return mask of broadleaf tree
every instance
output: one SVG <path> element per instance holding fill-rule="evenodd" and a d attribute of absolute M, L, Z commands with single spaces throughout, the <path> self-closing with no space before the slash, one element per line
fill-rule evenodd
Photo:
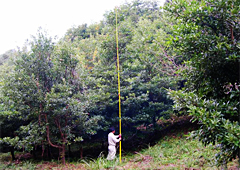
<path fill-rule="evenodd" d="M 24 122 L 17 131 L 17 135 L 19 135 L 19 141 L 15 143 L 15 147 L 23 147 L 28 150 L 32 150 L 37 145 L 42 145 L 43 148 L 46 144 L 59 149 L 62 162 L 65 165 L 65 146 L 71 144 L 71 142 L 82 140 L 82 137 L 86 134 L 90 135 L 95 134 L 98 127 L 98 121 L 101 119 L 100 116 L 91 117 L 86 113 L 86 109 L 89 103 L 85 93 L 83 93 L 82 80 L 76 71 L 79 61 L 75 52 L 75 48 L 69 44 L 59 42 L 59 44 L 55 45 L 50 37 L 49 39 L 45 33 L 39 32 L 37 37 L 33 37 L 33 41 L 30 42 L 30 51 L 20 51 L 16 61 L 14 74 L 6 80 L 3 88 L 4 90 L 4 96 L 9 98 L 13 106 L 19 114 L 19 121 Z M 8 138 L 4 138 L 0 141 L 4 142 Z"/>
<path fill-rule="evenodd" d="M 183 112 L 188 111 L 201 126 L 195 134 L 204 144 L 216 143 L 220 153 L 216 155 L 217 165 L 225 164 L 233 158 L 240 157 L 240 136 L 239 132 L 240 126 L 239 88 L 240 82 L 239 75 L 240 49 L 239 51 L 240 35 L 240 28 L 239 24 L 240 14 L 239 12 L 240 2 L 236 0 L 231 1 L 225 0 L 218 1 L 210 0 L 201 1 L 193 0 L 184 1 L 180 0 L 174 0 L 167 3 L 165 9 L 168 14 L 178 22 L 174 26 L 175 30 L 170 39 L 169 43 L 179 51 L 183 57 L 186 68 L 182 73 L 187 81 L 184 90 L 178 91 L 170 91 L 170 95 L 174 100 L 176 109 Z"/>

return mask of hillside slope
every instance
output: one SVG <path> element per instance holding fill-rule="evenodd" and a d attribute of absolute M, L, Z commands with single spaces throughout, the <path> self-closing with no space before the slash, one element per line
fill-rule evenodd
<path fill-rule="evenodd" d="M 204 146 L 197 140 L 192 139 L 188 138 L 189 133 L 187 131 L 183 132 L 176 131 L 172 131 L 158 142 L 155 146 L 149 146 L 149 147 L 133 154 L 131 153 L 123 153 L 122 163 L 119 163 L 118 159 L 111 162 L 106 160 L 104 155 L 100 155 L 98 159 L 92 160 L 85 159 L 74 162 L 68 163 L 64 166 L 59 164 L 55 162 L 42 162 L 37 164 L 27 161 L 17 162 L 20 164 L 11 163 L 6 161 L 4 162 L 2 161 L 1 169 L 38 169 L 36 170 L 45 169 L 60 169 L 58 170 L 70 169 L 74 170 L 79 169 L 85 169 L 89 170 L 96 169 L 114 169 L 123 170 L 127 169 L 132 170 L 154 169 L 169 170 L 198 170 L 202 169 L 209 170 L 215 170 L 219 169 L 214 165 L 214 155 L 218 152 L 213 145 Z M 234 160 L 228 164 L 228 170 L 238 170 L 238 160 Z"/>

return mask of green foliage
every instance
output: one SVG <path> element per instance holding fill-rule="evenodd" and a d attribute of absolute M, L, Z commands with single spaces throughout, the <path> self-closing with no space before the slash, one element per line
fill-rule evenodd
<path fill-rule="evenodd" d="M 118 8 L 118 36 L 120 64 L 121 98 L 123 127 L 130 133 L 135 132 L 137 127 L 141 125 L 147 126 L 151 130 L 156 130 L 156 122 L 163 117 L 168 118 L 172 103 L 167 97 L 167 88 L 177 89 L 177 80 L 174 74 L 178 69 L 175 62 L 175 56 L 170 57 L 166 51 L 167 45 L 165 45 L 167 33 L 165 32 L 164 25 L 167 21 L 166 16 L 162 16 L 159 8 L 157 2 L 149 2 L 135 1 L 130 4 L 125 4 Z M 87 78 L 88 84 L 85 85 L 89 87 L 90 101 L 93 103 L 89 109 L 90 114 L 104 116 L 104 120 L 102 125 L 105 129 L 112 125 L 117 126 L 118 122 L 118 97 L 116 59 L 116 36 L 114 20 L 115 20 L 115 11 L 112 11 L 105 15 L 106 21 L 106 25 L 103 29 L 102 41 L 97 46 L 98 52 L 97 59 Z M 170 26 L 167 30 L 171 32 Z M 170 49 L 169 54 L 171 53 Z"/>
<path fill-rule="evenodd" d="M 143 17 L 153 20 L 157 19 L 159 16 L 160 11 L 159 10 L 159 5 L 157 1 L 150 1 L 136 0 L 130 3 L 126 3 L 120 7 L 118 15 L 119 21 L 120 22 L 124 21 L 129 19 L 129 21 L 136 24 L 142 16 Z M 116 20 L 114 11 L 110 11 L 110 12 L 105 14 L 106 21 L 105 21 L 107 25 L 110 25 L 115 26 Z"/>
<path fill-rule="evenodd" d="M 197 121 L 201 124 L 201 128 L 194 134 L 205 144 L 218 143 L 219 152 L 216 156 L 218 165 L 225 164 L 231 159 L 236 157 L 239 151 L 239 122 L 239 95 L 239 59 L 240 53 L 239 53 L 240 31 L 239 22 L 240 14 L 234 11 L 239 11 L 239 1 L 215 1 L 211 0 L 203 1 L 181 1 L 176 0 L 168 3 L 165 8 L 169 15 L 177 20 L 177 24 L 174 25 L 175 31 L 170 39 L 169 44 L 175 47 L 182 55 L 187 68 L 181 74 L 187 79 L 186 88 L 182 91 L 170 91 L 170 95 L 175 104 L 175 109 L 185 114 L 188 113 L 193 116 L 193 121 Z"/>
<path fill-rule="evenodd" d="M 172 103 L 167 97 L 167 88 L 177 89 L 178 78 L 174 74 L 179 68 L 179 63 L 175 63 L 177 60 L 176 54 L 171 50 L 166 51 L 168 47 L 166 43 L 167 32 L 170 33 L 173 31 L 171 26 L 166 26 L 170 20 L 164 15 L 162 15 L 157 2 L 147 1 L 136 1 L 131 3 L 127 3 L 121 6 L 117 9 L 118 17 L 118 29 L 120 65 L 121 96 L 123 128 L 128 129 L 128 132 L 135 132 L 137 127 L 141 125 L 147 126 L 151 130 L 158 128 L 154 125 L 160 119 L 169 117 Z M 105 14 L 105 18 L 103 22 L 89 26 L 83 25 L 72 29 L 67 32 L 64 41 L 65 44 L 69 44 L 71 37 L 74 37 L 71 46 L 75 48 L 76 56 L 79 61 L 78 72 L 83 77 L 82 91 L 87 95 L 88 101 L 87 112 L 91 115 L 99 115 L 105 117 L 100 126 L 105 130 L 110 126 L 117 126 L 118 122 L 118 102 L 116 56 L 116 27 L 115 23 L 116 11 L 113 10 Z M 86 34 L 91 36 L 84 37 Z M 95 29 L 96 33 L 91 29 Z"/>
<path fill-rule="evenodd" d="M 90 135 L 95 134 L 98 127 L 97 122 L 102 118 L 99 116 L 91 117 L 85 112 L 88 104 L 86 100 L 85 94 L 81 93 L 82 89 L 82 85 L 76 71 L 78 60 L 76 57 L 75 51 L 71 44 L 63 44 L 59 43 L 59 47 L 53 44 L 51 38 L 47 38 L 43 33 L 39 32 L 38 37 L 33 37 L 30 51 L 19 51 L 18 59 L 15 64 L 15 70 L 12 75 L 8 77 L 4 82 L 3 89 L 3 96 L 9 100 L 7 104 L 8 108 L 7 111 L 10 112 L 11 107 L 19 113 L 17 119 L 21 124 L 16 128 L 20 128 L 15 133 L 19 135 L 17 146 L 11 144 L 11 140 L 7 138 L 3 138 L 2 142 L 8 143 L 12 146 L 20 148 L 24 147 L 27 150 L 32 150 L 34 145 L 46 144 L 50 144 L 51 146 L 61 148 L 63 161 L 65 161 L 65 144 L 70 144 L 76 138 L 77 141 L 88 134 Z M 45 142 L 47 138 L 47 143 Z"/>
<path fill-rule="evenodd" d="M 239 13 L 234 13 L 233 11 L 239 10 L 239 1 L 217 1 L 209 0 L 207 1 L 173 1 L 167 5 L 166 9 L 172 17 L 173 16 L 178 22 L 178 24 L 174 26 L 175 30 L 171 40 L 172 45 L 178 48 L 185 60 L 189 61 L 191 66 L 185 73 L 189 80 L 189 86 L 192 89 L 196 89 L 199 93 L 207 95 L 209 97 L 220 98 L 225 96 L 223 86 L 229 83 L 233 84 L 239 82 L 239 66 L 238 61 L 240 53 L 239 52 L 239 36 L 240 29 L 239 24 Z"/>
<path fill-rule="evenodd" d="M 0 137 L 0 142 L 1 144 L 5 143 L 11 146 L 17 146 L 18 140 L 19 142 L 19 137 L 18 136 L 14 138 L 6 137 L 5 136 L 2 140 Z"/>
<path fill-rule="evenodd" d="M 111 161 L 105 159 L 104 155 L 101 154 L 101 152 L 99 156 L 96 160 L 90 159 L 91 160 L 85 159 L 81 160 L 80 163 L 83 164 L 86 169 L 91 169 L 95 170 L 104 168 L 105 169 L 113 168 L 119 166 L 120 164 L 117 158 Z"/>
<path fill-rule="evenodd" d="M 31 150 L 34 145 L 49 145 L 59 148 L 64 156 L 65 144 L 70 145 L 74 142 L 79 142 L 90 136 L 100 132 L 98 137 L 105 141 L 106 137 L 101 132 L 111 126 L 118 126 L 118 96 L 116 60 L 116 40 L 115 9 L 105 14 L 104 21 L 89 26 L 85 24 L 69 29 L 63 39 L 54 45 L 52 39 L 41 33 L 30 42 L 30 51 L 25 50 L 19 51 L 16 55 L 16 60 L 13 71 L 7 76 L 2 78 L 1 84 L 3 93 L 1 97 L 0 116 L 4 117 L 2 124 L 15 132 L 10 136 L 19 135 L 18 147 L 27 145 L 25 149 Z M 183 54 L 184 50 L 175 50 L 182 41 L 178 43 L 176 34 L 181 33 L 181 29 L 175 29 L 174 25 L 180 23 L 164 13 L 159 7 L 157 1 L 148 1 L 136 0 L 132 2 L 124 4 L 117 9 L 118 15 L 118 36 L 120 63 L 121 96 L 122 118 L 122 126 L 124 134 L 124 139 L 131 139 L 141 125 L 151 132 L 158 129 L 157 121 L 167 119 L 173 114 L 172 106 L 173 102 L 167 95 L 167 89 L 175 90 L 182 86 L 182 70 L 189 67 L 182 64 L 182 60 L 195 57 Z M 15 129 L 11 129 L 9 122 L 18 123 Z M 195 24 L 190 24 L 195 30 Z M 174 41 L 167 41 L 172 37 Z M 9 136 L 5 133 L 3 137 Z"/>
<path fill-rule="evenodd" d="M 13 60 L 16 58 L 14 58 L 16 51 L 12 49 L 13 50 L 9 50 L 5 52 L 5 53 L 0 55 L 0 67 L 2 68 L 3 65 L 6 65 L 4 66 L 9 65 L 13 65 Z"/>
<path fill-rule="evenodd" d="M 215 152 L 214 150 L 214 146 L 212 145 L 205 147 L 200 143 L 196 140 L 191 140 L 184 137 L 180 137 L 180 134 L 174 137 L 176 138 L 166 137 L 160 141 L 157 145 L 144 150 L 141 154 L 146 155 L 148 155 L 152 157 L 154 162 L 161 162 L 162 165 L 175 164 L 179 166 L 183 165 L 182 166 L 198 168 L 202 166 L 206 167 L 204 168 L 210 167 L 214 168 L 213 156 Z"/>
<path fill-rule="evenodd" d="M 180 169 L 191 168 L 200 169 L 215 170 L 219 169 L 215 164 L 214 160 L 214 156 L 217 152 L 214 145 L 211 144 L 205 147 L 201 142 L 186 137 L 189 135 L 185 135 L 181 132 L 182 133 L 174 133 L 169 136 L 166 136 L 162 139 L 155 145 L 142 150 L 133 154 L 124 153 L 122 163 L 119 163 L 118 158 L 113 161 L 109 161 L 105 159 L 103 154 L 101 153 L 97 159 L 93 159 L 85 158 L 76 162 L 72 162 L 64 166 L 58 164 L 54 162 L 44 162 L 36 164 L 30 161 L 22 162 L 17 165 L 13 164 L 1 164 L 2 169 L 21 169 L 42 168 L 47 169 L 51 168 L 64 169 L 107 169 L 111 168 L 126 169 L 155 169 L 160 168 L 166 170 Z M 228 168 L 230 169 L 236 167 L 237 163 L 236 161 L 228 163 Z M 1 154 L 2 159 L 1 160 L 6 159 L 7 155 Z"/>
<path fill-rule="evenodd" d="M 215 100 L 208 100 L 203 97 L 199 97 L 193 92 L 188 93 L 183 91 L 171 91 L 169 94 L 173 99 L 175 103 L 175 109 L 184 113 L 188 113 L 193 116 L 193 121 L 198 121 L 201 125 L 200 129 L 191 134 L 196 137 L 206 145 L 213 143 L 213 144 L 217 143 L 218 144 L 216 148 L 219 152 L 216 156 L 217 162 L 220 164 L 226 163 L 236 156 L 240 146 L 239 142 L 240 138 L 240 127 L 238 123 L 234 118 L 237 114 L 237 109 L 233 103 L 229 103 L 219 102 Z M 232 117 L 229 119 L 230 115 Z"/>
<path fill-rule="evenodd" d="M 89 26 L 86 25 L 88 24 L 83 24 L 77 27 L 73 27 L 67 30 L 67 31 L 64 38 L 66 40 L 70 40 L 71 42 L 78 41 L 85 39 L 87 39 L 91 37 L 96 37 L 99 33 L 100 35 L 103 27 L 103 23 L 101 22 L 99 23 L 93 24 Z"/>

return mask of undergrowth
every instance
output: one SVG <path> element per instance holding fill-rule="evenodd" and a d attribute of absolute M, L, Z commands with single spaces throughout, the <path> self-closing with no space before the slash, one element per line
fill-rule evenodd
<path fill-rule="evenodd" d="M 214 164 L 214 155 L 218 152 L 213 145 L 203 146 L 198 140 L 188 139 L 184 133 L 178 133 L 166 136 L 160 140 L 157 144 L 153 146 L 149 146 L 141 151 L 134 154 L 130 153 L 123 153 L 122 162 L 120 163 L 118 157 L 115 161 L 110 161 L 106 160 L 106 156 L 101 153 L 97 159 L 86 158 L 84 159 L 68 163 L 64 166 L 55 161 L 51 162 L 41 162 L 35 163 L 32 161 L 22 161 L 18 163 L 9 160 L 10 154 L 1 154 L 0 157 L 1 164 L 0 165 L 0 169 L 17 169 L 21 170 L 30 169 L 56 169 L 60 170 L 71 169 L 73 170 L 78 169 L 88 170 L 109 169 L 116 169 L 123 170 L 128 169 L 132 170 L 143 169 L 153 169 L 180 170 L 193 168 L 197 169 L 208 170 L 213 170 L 218 169 Z M 228 167 L 235 170 L 235 167 L 237 170 L 237 160 L 234 160 L 228 164 Z M 124 148 L 124 142 L 123 145 Z"/>

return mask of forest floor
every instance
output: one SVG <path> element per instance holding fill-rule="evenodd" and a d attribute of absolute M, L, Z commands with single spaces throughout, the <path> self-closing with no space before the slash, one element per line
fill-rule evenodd
<path fill-rule="evenodd" d="M 7 169 L 28 170 L 75 170 L 79 169 L 86 170 L 98 169 L 102 170 L 106 169 L 117 170 L 173 170 L 213 170 L 218 169 L 214 164 L 214 156 L 217 152 L 214 146 L 210 145 L 205 147 L 199 141 L 192 139 L 188 139 L 187 134 L 189 133 L 186 131 L 179 132 L 172 132 L 166 135 L 161 139 L 153 146 L 148 146 L 147 148 L 133 154 L 128 154 L 123 152 L 122 162 L 120 164 L 118 158 L 114 161 L 107 161 L 104 155 L 100 156 L 96 159 L 83 159 L 78 161 L 70 162 L 64 166 L 59 163 L 55 161 L 47 162 L 46 161 L 38 162 L 31 161 L 31 154 L 23 154 L 19 153 L 17 154 L 18 160 L 13 162 L 9 159 L 11 158 L 9 153 L 5 154 L 1 153 L 0 156 L 0 169 L 9 170 Z M 236 159 L 231 161 L 228 165 L 228 170 L 238 170 L 238 160 Z"/>

